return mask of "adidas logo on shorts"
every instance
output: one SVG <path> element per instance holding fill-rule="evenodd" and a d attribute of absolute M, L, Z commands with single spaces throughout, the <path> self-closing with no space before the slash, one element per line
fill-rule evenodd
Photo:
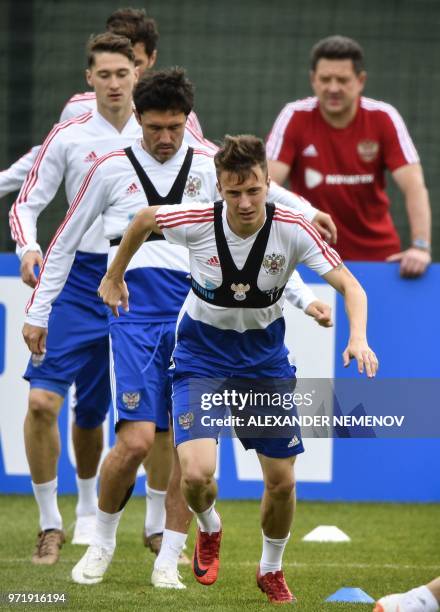
<path fill-rule="evenodd" d="M 290 442 L 288 444 L 288 448 L 291 448 L 296 446 L 301 443 L 300 442 L 300 441 L 296 435 L 294 435 Z"/>

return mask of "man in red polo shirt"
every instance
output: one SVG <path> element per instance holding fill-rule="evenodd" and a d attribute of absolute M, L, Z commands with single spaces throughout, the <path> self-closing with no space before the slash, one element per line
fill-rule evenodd
<path fill-rule="evenodd" d="M 345 260 L 400 261 L 401 276 L 414 277 L 423 274 L 431 261 L 430 247 L 431 216 L 428 196 L 418 155 L 403 121 L 397 110 L 389 104 L 361 96 L 366 80 L 362 49 L 356 41 L 342 36 L 332 36 L 318 42 L 311 51 L 311 83 L 315 96 L 287 104 L 276 119 L 267 141 L 270 176 L 281 185 L 289 178 L 292 190 L 303 196 L 321 210 L 331 214 L 338 228 L 338 251 Z M 402 252 L 398 235 L 389 211 L 390 202 L 385 190 L 385 172 L 388 168 L 404 196 L 411 232 L 411 246 Z"/>

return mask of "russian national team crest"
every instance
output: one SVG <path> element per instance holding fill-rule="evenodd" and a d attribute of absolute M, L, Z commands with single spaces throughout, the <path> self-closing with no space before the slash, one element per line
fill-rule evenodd
<path fill-rule="evenodd" d="M 200 191 L 202 184 L 200 177 L 189 175 L 185 186 L 184 195 L 190 198 L 194 198 L 200 195 Z"/>
<path fill-rule="evenodd" d="M 138 392 L 124 392 L 122 395 L 122 401 L 127 410 L 134 410 L 139 407 L 140 401 L 140 393 Z"/>
<path fill-rule="evenodd" d="M 231 286 L 231 290 L 235 293 L 233 297 L 238 301 L 242 301 L 246 299 L 246 294 L 250 289 L 250 285 L 248 284 L 245 285 L 241 283 L 237 284 L 233 283 Z"/>
<path fill-rule="evenodd" d="M 274 275 L 279 274 L 284 271 L 286 260 L 284 255 L 280 254 L 273 253 L 271 254 L 266 254 L 263 260 L 262 266 L 264 270 L 265 270 L 267 274 Z"/>
<path fill-rule="evenodd" d="M 361 159 L 366 162 L 371 162 L 375 160 L 378 154 L 379 150 L 379 143 L 375 141 L 369 140 L 363 140 L 358 143 L 357 148 L 358 153 Z"/>
<path fill-rule="evenodd" d="M 190 412 L 179 415 L 178 420 L 179 425 L 183 430 L 187 430 L 191 427 L 192 427 L 194 420 L 194 416 L 193 412 Z"/>

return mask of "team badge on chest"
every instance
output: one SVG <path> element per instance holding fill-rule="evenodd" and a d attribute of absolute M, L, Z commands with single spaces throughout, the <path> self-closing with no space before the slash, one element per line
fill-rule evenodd
<path fill-rule="evenodd" d="M 200 195 L 200 191 L 202 184 L 200 177 L 189 175 L 185 186 L 184 195 L 190 198 L 194 198 Z"/>
<path fill-rule="evenodd" d="M 363 140 L 358 143 L 357 147 L 357 151 L 361 159 L 366 162 L 371 162 L 375 160 L 378 154 L 379 150 L 379 143 L 375 141 L 371 140 Z"/>
<path fill-rule="evenodd" d="M 280 274 L 284 270 L 286 261 L 285 256 L 281 254 L 271 253 L 273 254 L 266 254 L 263 260 L 262 266 L 266 273 L 272 275 Z"/>
<path fill-rule="evenodd" d="M 242 301 L 246 299 L 246 294 L 250 289 L 250 285 L 248 284 L 245 285 L 241 283 L 237 284 L 233 283 L 231 286 L 231 290 L 235 293 L 233 297 L 238 301 Z"/>

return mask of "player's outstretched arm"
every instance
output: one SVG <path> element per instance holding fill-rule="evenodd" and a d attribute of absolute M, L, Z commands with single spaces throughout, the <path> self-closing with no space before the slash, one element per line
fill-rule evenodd
<path fill-rule="evenodd" d="M 113 260 L 101 282 L 97 293 L 110 308 L 115 316 L 119 317 L 118 306 L 120 306 L 127 312 L 129 308 L 128 303 L 128 290 L 124 280 L 124 274 L 130 261 L 135 253 L 152 232 L 163 234 L 156 222 L 155 215 L 160 206 L 152 206 L 141 211 L 136 215 L 125 233 Z"/>
<path fill-rule="evenodd" d="M 368 345 L 366 332 L 367 322 L 367 298 L 365 292 L 360 284 L 348 269 L 342 263 L 340 265 L 323 275 L 327 282 L 331 285 L 344 296 L 346 312 L 349 321 L 350 333 L 348 344 L 343 353 L 343 358 L 344 366 L 347 367 L 351 359 L 356 359 L 358 366 L 358 371 L 362 374 L 365 370 L 368 377 L 374 377 L 378 368 L 378 361 L 376 355 Z"/>

